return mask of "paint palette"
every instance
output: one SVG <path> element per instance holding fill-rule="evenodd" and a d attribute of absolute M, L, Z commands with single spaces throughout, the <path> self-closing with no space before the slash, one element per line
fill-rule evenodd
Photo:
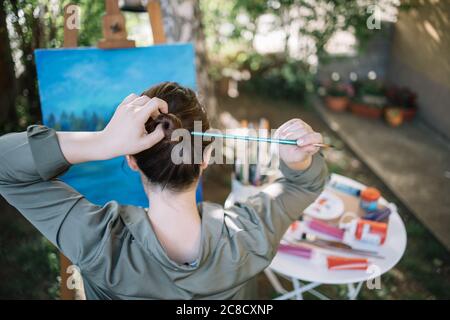
<path fill-rule="evenodd" d="M 304 210 L 305 214 L 313 218 L 325 220 L 330 220 L 335 219 L 339 217 L 343 214 L 344 210 L 344 204 L 342 200 L 336 195 L 328 190 L 324 190 L 321 194 L 313 203 Z"/>

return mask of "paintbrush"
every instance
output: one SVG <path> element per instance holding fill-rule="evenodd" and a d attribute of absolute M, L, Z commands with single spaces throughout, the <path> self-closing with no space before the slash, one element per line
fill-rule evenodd
<path fill-rule="evenodd" d="M 319 239 L 313 240 L 298 240 L 295 242 L 290 241 L 289 243 L 295 245 L 298 243 L 307 244 L 325 249 L 344 252 L 348 253 L 353 254 L 372 257 L 380 259 L 384 259 L 385 258 L 377 253 L 377 252 L 358 249 L 354 249 L 354 248 L 346 244 L 338 242 Z"/>
<path fill-rule="evenodd" d="M 214 137 L 226 139 L 233 139 L 251 141 L 263 142 L 290 145 L 297 145 L 297 140 L 285 139 L 278 139 L 262 137 L 258 137 L 242 135 L 224 134 L 218 133 L 198 132 L 194 131 L 190 133 L 194 136 Z M 318 143 L 313 144 L 313 146 L 324 148 L 334 148 L 334 146 L 329 144 Z"/>

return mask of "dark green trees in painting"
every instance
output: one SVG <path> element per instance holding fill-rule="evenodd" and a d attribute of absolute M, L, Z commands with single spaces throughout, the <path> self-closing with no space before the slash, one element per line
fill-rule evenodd
<path fill-rule="evenodd" d="M 44 123 L 48 126 L 56 129 L 57 130 L 68 131 L 66 130 L 77 131 L 96 131 L 101 130 L 105 127 L 109 120 L 112 115 L 103 116 L 95 112 L 89 112 L 85 110 L 79 115 L 78 115 L 73 112 L 68 113 L 64 111 L 57 115 L 50 113 L 45 119 Z"/>

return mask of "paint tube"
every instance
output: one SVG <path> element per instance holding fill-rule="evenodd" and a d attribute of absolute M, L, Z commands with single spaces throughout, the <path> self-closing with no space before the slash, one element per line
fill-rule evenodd
<path fill-rule="evenodd" d="M 330 187 L 347 194 L 354 196 L 359 197 L 361 192 L 361 189 L 355 188 L 351 186 L 338 182 L 335 181 L 330 184 Z"/>

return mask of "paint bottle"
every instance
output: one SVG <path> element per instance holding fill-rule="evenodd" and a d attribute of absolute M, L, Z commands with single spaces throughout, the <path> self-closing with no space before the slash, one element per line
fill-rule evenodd
<path fill-rule="evenodd" d="M 377 207 L 378 201 L 381 195 L 379 190 L 375 188 L 369 187 L 361 191 L 360 196 L 360 207 L 365 210 L 368 211 L 372 211 L 377 209 Z"/>
<path fill-rule="evenodd" d="M 377 221 L 382 221 L 387 219 L 391 213 L 391 209 L 388 207 L 381 207 L 383 208 L 378 208 L 365 214 L 364 219 L 368 220 Z"/>
<path fill-rule="evenodd" d="M 353 225 L 350 232 L 354 231 L 354 235 L 356 240 L 357 240 L 375 245 L 381 245 L 385 242 L 387 234 L 387 224 L 382 222 L 369 221 L 369 220 L 360 219 L 354 222 L 352 221 Z"/>

